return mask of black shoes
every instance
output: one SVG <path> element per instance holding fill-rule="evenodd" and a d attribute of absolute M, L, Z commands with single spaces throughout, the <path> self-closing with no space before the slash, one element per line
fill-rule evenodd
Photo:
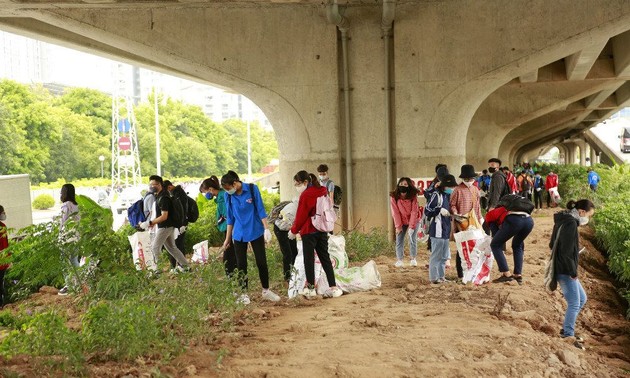
<path fill-rule="evenodd" d="M 501 275 L 500 277 L 492 281 L 494 283 L 505 283 L 510 282 L 514 280 L 514 278 L 513 276 L 509 276 Z"/>
<path fill-rule="evenodd" d="M 584 338 L 578 335 L 570 336 L 566 336 L 564 335 L 564 331 L 562 328 L 560 331 L 560 337 L 563 338 L 570 337 L 574 337 L 576 341 L 576 342 L 583 343 L 585 341 Z"/>

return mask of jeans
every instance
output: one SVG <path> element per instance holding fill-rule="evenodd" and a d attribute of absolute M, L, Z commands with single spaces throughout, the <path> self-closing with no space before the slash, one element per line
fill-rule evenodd
<path fill-rule="evenodd" d="M 70 267 L 68 267 L 67 272 L 65 276 L 65 286 L 69 287 L 74 285 L 78 285 L 78 281 L 76 276 L 75 278 L 75 273 L 76 273 L 73 268 L 74 266 L 75 268 L 80 266 L 79 257 L 80 256 L 74 255 L 70 255 L 69 257 Z"/>
<path fill-rule="evenodd" d="M 512 237 L 512 245 L 514 264 L 514 274 L 519 276 L 522 272 L 524 249 L 524 240 L 529 235 L 533 228 L 534 222 L 530 216 L 518 215 L 507 215 L 499 230 L 494 234 L 491 244 L 492 251 L 500 272 L 509 272 L 509 267 L 503 249 L 504 244 Z"/>
<path fill-rule="evenodd" d="M 449 239 L 443 239 L 439 238 L 431 237 L 431 253 L 429 263 L 429 278 L 431 282 L 433 282 L 445 278 L 445 267 L 446 263 L 450 258 Z"/>
<path fill-rule="evenodd" d="M 577 317 L 587 300 L 586 294 L 581 284 L 577 278 L 573 279 L 568 275 L 558 274 L 557 276 L 557 280 L 562 290 L 563 295 L 567 303 L 567 308 L 563 325 L 563 331 L 565 336 L 575 336 L 575 325 Z"/>
<path fill-rule="evenodd" d="M 174 227 L 168 227 L 166 228 L 158 228 L 155 234 L 154 241 L 153 239 L 152 249 L 154 256 L 158 256 L 164 246 L 167 250 L 167 251 L 176 261 L 180 266 L 185 267 L 189 266 L 188 262 L 179 248 L 176 246 L 174 236 Z"/>
<path fill-rule="evenodd" d="M 402 231 L 396 235 L 396 255 L 398 260 L 402 260 L 404 256 L 404 244 L 405 236 L 409 228 L 408 224 L 402 226 Z M 414 259 L 417 257 L 417 234 L 419 223 L 418 223 L 412 235 L 409 239 L 410 256 Z"/>
<path fill-rule="evenodd" d="M 539 191 L 535 190 L 534 192 L 534 196 L 535 208 L 538 209 L 538 208 L 542 209 L 542 193 L 543 193 L 542 189 Z"/>
<path fill-rule="evenodd" d="M 231 243 L 228 248 L 225 249 L 223 253 L 223 260 L 225 272 L 227 277 L 232 277 L 232 275 L 237 268 L 236 257 L 234 249 L 234 245 L 235 244 Z M 223 240 L 225 240 L 227 232 L 225 230 L 223 233 Z"/>
<path fill-rule="evenodd" d="M 314 280 L 315 276 L 314 267 L 314 253 L 316 251 L 323 269 L 326 275 L 330 287 L 336 286 L 336 283 L 332 263 L 328 251 L 328 234 L 324 232 L 316 232 L 302 236 L 304 262 L 306 277 L 309 287 L 313 287 L 315 283 Z"/>
<path fill-rule="evenodd" d="M 251 244 L 253 250 L 257 268 L 258 268 L 262 289 L 269 289 L 269 278 L 264 237 L 263 235 L 258 238 L 250 242 L 233 241 L 237 268 L 239 275 L 239 282 L 244 291 L 248 288 L 247 265 L 247 250 L 248 244 Z"/>
<path fill-rule="evenodd" d="M 185 241 L 186 233 L 182 233 L 184 234 L 179 234 L 179 235 L 176 240 L 175 238 L 175 243 L 178 249 L 184 254 L 185 246 Z M 168 254 L 168 256 L 171 266 L 171 268 L 175 268 L 177 263 L 175 259 L 172 255 Z"/>
<path fill-rule="evenodd" d="M 297 241 L 294 239 L 292 240 L 288 238 L 288 231 L 284 231 L 280 229 L 274 224 L 274 233 L 278 241 L 279 246 L 283 256 L 283 264 L 284 280 L 288 282 L 291 277 L 291 271 L 298 253 L 297 245 Z"/>

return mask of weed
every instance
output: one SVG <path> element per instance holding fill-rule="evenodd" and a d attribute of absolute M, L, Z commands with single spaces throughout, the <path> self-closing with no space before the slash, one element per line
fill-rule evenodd
<path fill-rule="evenodd" d="M 506 303 L 507 305 L 508 298 L 510 293 L 508 293 L 504 296 L 502 296 L 500 292 L 497 296 L 497 301 L 493 309 L 490 313 L 496 317 L 501 319 L 503 308 L 504 310 Z"/>

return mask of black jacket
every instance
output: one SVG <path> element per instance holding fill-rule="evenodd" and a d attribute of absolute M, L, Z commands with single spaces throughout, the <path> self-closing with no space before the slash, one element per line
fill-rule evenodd
<path fill-rule="evenodd" d="M 488 192 L 488 208 L 493 208 L 497 207 L 500 199 L 505 192 L 505 188 L 507 185 L 507 179 L 505 174 L 500 170 L 498 170 L 492 174 L 490 185 Z"/>
<path fill-rule="evenodd" d="M 563 274 L 568 275 L 574 278 L 577 277 L 579 249 L 578 232 L 578 227 L 579 221 L 572 215 L 570 211 L 564 211 L 554 214 L 554 226 L 549 246 L 551 249 L 557 236 L 558 242 L 556 253 L 555 266 L 555 274 Z M 561 225 L 562 227 L 559 234 L 557 233 Z"/>

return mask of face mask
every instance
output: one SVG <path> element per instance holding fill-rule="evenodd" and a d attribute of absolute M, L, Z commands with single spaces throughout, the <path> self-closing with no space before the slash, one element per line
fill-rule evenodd
<path fill-rule="evenodd" d="M 398 188 L 401 194 L 402 193 L 408 193 L 409 189 L 407 186 L 398 186 Z"/>
<path fill-rule="evenodd" d="M 497 168 L 491 167 L 489 167 L 488 170 L 490 173 L 495 173 L 497 170 Z"/>
<path fill-rule="evenodd" d="M 233 195 L 236 191 L 236 188 L 231 188 L 233 189 L 227 190 L 226 191 L 229 195 Z"/>
<path fill-rule="evenodd" d="M 444 189 L 444 191 L 445 193 L 450 195 L 450 193 L 451 195 L 454 189 L 452 188 L 448 188 Z"/>
<path fill-rule="evenodd" d="M 208 200 L 212 200 L 214 196 L 213 195 L 211 192 L 207 192 L 206 194 L 205 192 L 205 198 Z"/>
<path fill-rule="evenodd" d="M 469 189 L 473 184 L 473 182 L 472 181 L 468 182 L 470 181 L 465 181 L 463 182 Z"/>
<path fill-rule="evenodd" d="M 157 192 L 157 188 L 153 186 L 150 186 L 148 191 L 150 192 L 148 193 L 155 193 Z"/>
<path fill-rule="evenodd" d="M 295 187 L 295 188 L 298 193 L 302 193 L 307 187 L 307 186 L 303 184 L 301 185 Z"/>
<path fill-rule="evenodd" d="M 323 181 L 327 179 L 327 176 L 325 175 L 320 175 L 318 176 L 321 181 Z"/>
<path fill-rule="evenodd" d="M 589 222 L 589 217 L 581 217 L 583 216 L 579 217 L 579 224 L 580 226 L 584 226 L 588 224 Z"/>
<path fill-rule="evenodd" d="M 1 214 L 0 215 L 0 221 L 5 221 L 6 219 L 6 215 L 7 214 L 3 213 Z"/>

